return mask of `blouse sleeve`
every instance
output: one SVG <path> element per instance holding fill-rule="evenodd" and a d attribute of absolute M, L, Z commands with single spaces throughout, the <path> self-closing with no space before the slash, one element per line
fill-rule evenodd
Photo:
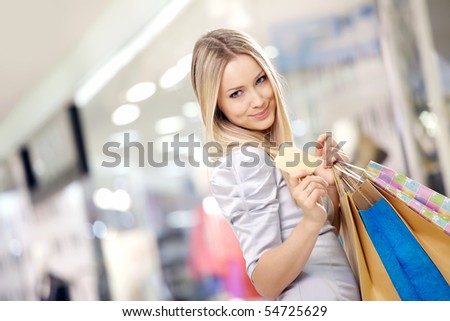
<path fill-rule="evenodd" d="M 263 150 L 257 148 L 247 149 L 246 155 L 241 151 L 237 151 L 231 154 L 213 171 L 211 179 L 211 190 L 220 207 L 223 214 L 230 224 L 238 240 L 246 262 L 246 270 L 250 278 L 261 254 L 282 243 L 281 238 L 277 185 L 275 170 L 269 157 Z"/>

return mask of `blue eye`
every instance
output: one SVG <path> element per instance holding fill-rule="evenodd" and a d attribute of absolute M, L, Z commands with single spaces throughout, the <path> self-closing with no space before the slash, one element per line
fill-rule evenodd
<path fill-rule="evenodd" d="M 242 93 L 240 90 L 238 91 L 233 92 L 230 96 L 230 98 L 235 98 L 239 97 Z"/>
<path fill-rule="evenodd" d="M 259 84 L 264 82 L 267 78 L 267 77 L 268 76 L 265 75 L 261 76 L 261 77 L 257 79 L 256 84 Z"/>

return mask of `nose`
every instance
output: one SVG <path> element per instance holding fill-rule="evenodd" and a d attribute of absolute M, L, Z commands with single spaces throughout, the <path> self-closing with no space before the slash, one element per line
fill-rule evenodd
<path fill-rule="evenodd" d="M 264 104 L 264 97 L 262 93 L 257 89 L 259 88 L 255 88 L 251 91 L 250 96 L 250 104 L 252 108 L 258 108 L 263 106 Z"/>

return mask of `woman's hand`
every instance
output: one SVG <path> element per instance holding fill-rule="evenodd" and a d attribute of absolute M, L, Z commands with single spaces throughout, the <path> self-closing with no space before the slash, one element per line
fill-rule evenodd
<path fill-rule="evenodd" d="M 316 140 L 317 146 L 315 155 L 323 160 L 322 164 L 317 167 L 315 171 L 315 174 L 325 179 L 331 189 L 335 187 L 335 180 L 332 168 L 333 165 L 336 161 L 341 160 L 345 162 L 349 162 L 349 157 L 342 151 L 336 142 L 331 136 L 330 134 L 324 133 L 318 137 L 317 142 Z"/>
<path fill-rule="evenodd" d="M 325 179 L 319 176 L 313 175 L 307 170 L 300 170 L 291 174 L 290 173 L 288 185 L 291 191 L 291 193 L 297 205 L 303 210 L 305 219 L 315 224 L 323 225 L 327 218 L 327 214 L 322 202 L 321 197 L 327 194 L 327 190 L 328 184 Z"/>

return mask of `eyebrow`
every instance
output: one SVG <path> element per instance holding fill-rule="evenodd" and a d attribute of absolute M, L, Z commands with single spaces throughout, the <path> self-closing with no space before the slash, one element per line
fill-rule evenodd
<path fill-rule="evenodd" d="M 226 91 L 226 93 L 230 92 L 231 91 L 235 91 L 243 88 L 245 86 L 239 86 L 237 87 L 231 88 Z M 254 79 L 255 80 L 256 80 L 262 76 L 265 72 L 262 68 L 261 70 Z"/>

